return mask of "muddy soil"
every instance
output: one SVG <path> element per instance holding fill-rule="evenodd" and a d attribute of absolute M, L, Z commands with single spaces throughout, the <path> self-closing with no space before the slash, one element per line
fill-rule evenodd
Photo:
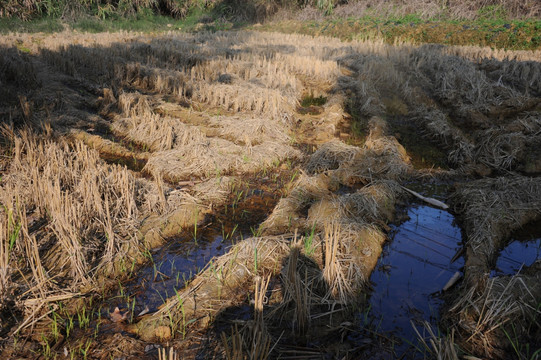
<path fill-rule="evenodd" d="M 429 45 L 387 45 L 380 42 L 343 43 L 335 39 L 243 31 L 190 34 L 97 34 L 13 35 L 0 38 L 2 143 L 0 290 L 2 356 L 21 358 L 157 358 L 164 350 L 181 358 L 337 358 L 412 358 L 474 356 L 505 359 L 533 356 L 539 331 L 539 241 L 535 226 L 541 218 L 541 170 L 537 155 L 541 138 L 541 58 L 537 52 L 501 52 L 482 48 Z M 15 44 L 24 44 L 30 53 L 21 53 Z"/>

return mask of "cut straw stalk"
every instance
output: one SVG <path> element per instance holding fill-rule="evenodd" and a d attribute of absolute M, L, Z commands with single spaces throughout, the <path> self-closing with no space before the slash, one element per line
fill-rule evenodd
<path fill-rule="evenodd" d="M 352 278 L 358 275 L 354 273 L 359 269 L 353 268 L 346 269 L 343 264 L 345 256 L 342 252 L 342 248 L 343 244 L 340 244 L 340 226 L 335 223 L 325 225 L 325 265 L 323 271 L 323 276 L 328 287 L 329 291 L 325 298 L 335 298 L 342 304 L 348 304 L 354 292 Z"/>
<path fill-rule="evenodd" d="M 169 347 L 171 348 L 159 348 L 158 351 L 158 356 L 159 360 L 177 360 L 178 358 L 178 356 L 176 352 L 173 347 Z"/>
<path fill-rule="evenodd" d="M 310 310 L 311 302 L 309 296 L 309 291 L 308 287 L 310 286 L 306 273 L 304 280 L 300 277 L 298 272 L 299 264 L 299 257 L 301 253 L 300 242 L 302 240 L 297 238 L 295 233 L 295 244 L 292 246 L 285 271 L 284 285 L 284 293 L 283 304 L 286 305 L 291 302 L 294 304 L 294 308 L 293 325 L 299 335 L 303 335 L 307 332 L 310 322 Z"/>
<path fill-rule="evenodd" d="M 222 343 L 224 347 L 227 360 L 245 360 L 245 354 L 243 350 L 244 343 L 240 332 L 236 323 L 235 325 L 231 327 L 231 346 L 229 343 L 227 336 L 224 331 L 221 333 L 221 337 Z"/>
<path fill-rule="evenodd" d="M 254 322 L 252 334 L 250 354 L 250 359 L 259 360 L 267 359 L 269 355 L 271 343 L 271 339 L 265 325 L 263 313 L 263 307 L 265 302 L 267 289 L 270 281 L 270 276 L 263 278 L 257 276 L 255 280 L 254 311 Z"/>
<path fill-rule="evenodd" d="M 13 230 L 6 226 L 5 226 L 3 221 L 0 221 L 0 237 L 1 241 L 0 246 L 0 293 L 5 294 L 7 293 L 8 289 L 10 275 L 9 258 L 10 245 L 9 240 L 12 235 Z"/>

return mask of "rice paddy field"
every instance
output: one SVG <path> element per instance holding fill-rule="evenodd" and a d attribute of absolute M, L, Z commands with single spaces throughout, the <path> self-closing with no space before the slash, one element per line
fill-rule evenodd
<path fill-rule="evenodd" d="M 539 359 L 541 351 L 541 51 L 509 51 L 469 46 L 389 44 L 376 40 L 343 42 L 335 38 L 241 30 L 224 32 L 140 34 L 131 32 L 90 34 L 68 31 L 52 34 L 11 34 L 0 37 L 0 358 L 11 359 Z"/>

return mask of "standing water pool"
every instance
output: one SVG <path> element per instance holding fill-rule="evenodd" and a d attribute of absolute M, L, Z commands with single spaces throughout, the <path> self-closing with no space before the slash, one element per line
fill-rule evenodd
<path fill-rule="evenodd" d="M 444 286 L 453 275 L 463 267 L 464 262 L 463 257 L 451 262 L 460 249 L 462 239 L 461 230 L 455 225 L 453 216 L 447 211 L 421 205 L 412 205 L 407 212 L 408 220 L 392 229 L 389 242 L 385 245 L 377 266 L 370 279 L 373 289 L 369 302 L 368 316 L 364 315 L 369 320 L 374 331 L 392 336 L 399 339 L 395 351 L 396 355 L 401 356 L 419 341 L 413 328 L 412 323 L 420 329 L 426 320 L 436 330 L 439 316 L 439 309 L 443 302 L 439 295 Z"/>

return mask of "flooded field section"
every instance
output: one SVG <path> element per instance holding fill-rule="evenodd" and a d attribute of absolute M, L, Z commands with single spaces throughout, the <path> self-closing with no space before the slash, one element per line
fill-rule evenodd
<path fill-rule="evenodd" d="M 389 242 L 384 246 L 382 255 L 370 279 L 373 288 L 369 302 L 369 311 L 365 316 L 377 331 L 389 334 L 399 340 L 395 349 L 397 357 L 405 356 L 407 351 L 416 350 L 418 338 L 413 326 L 422 329 L 426 321 L 437 330 L 440 308 L 444 301 L 438 296 L 448 281 L 456 272 L 460 272 L 464 263 L 463 258 L 454 259 L 461 247 L 462 237 L 461 232 L 454 221 L 454 217 L 446 211 L 423 205 L 413 205 L 407 211 L 407 220 L 392 229 Z"/>
<path fill-rule="evenodd" d="M 242 236 L 236 235 L 232 238 L 225 238 L 221 235 L 211 234 L 199 236 L 196 242 L 189 234 L 181 238 L 173 239 L 165 246 L 149 253 L 150 258 L 149 264 L 138 271 L 136 278 L 125 284 L 121 285 L 118 293 L 107 302 L 107 308 L 113 309 L 117 307 L 132 311 L 136 315 L 143 311 L 154 312 L 164 303 L 167 298 L 174 296 L 177 289 L 181 289 L 198 273 L 206 266 L 213 257 L 223 255 L 234 240 L 240 240 Z M 110 310 L 105 310 L 104 316 Z"/>
<path fill-rule="evenodd" d="M 541 76 L 541 55 L 537 52 L 510 52 L 490 49 L 359 41 L 344 43 L 334 39 L 239 30 L 226 32 L 147 34 L 128 33 L 88 34 L 67 31 L 61 34 L 16 34 L 0 37 L 0 280 L 0 358 L 13 359 L 363 359 L 534 359 L 539 356 L 541 304 Z"/>
<path fill-rule="evenodd" d="M 177 292 L 182 289 L 199 273 L 206 268 L 212 268 L 214 260 L 229 251 L 233 245 L 257 234 L 259 223 L 264 220 L 277 201 L 276 194 L 259 189 L 245 189 L 239 189 L 228 205 L 218 208 L 216 212 L 207 216 L 203 225 L 196 225 L 186 229 L 173 238 L 170 239 L 162 246 L 146 252 L 147 260 L 145 265 L 135 273 L 132 279 L 124 284 L 120 284 L 116 295 L 106 301 L 101 315 L 107 317 L 115 306 L 134 315 L 156 311 L 165 303 L 168 298 L 176 296 Z"/>

